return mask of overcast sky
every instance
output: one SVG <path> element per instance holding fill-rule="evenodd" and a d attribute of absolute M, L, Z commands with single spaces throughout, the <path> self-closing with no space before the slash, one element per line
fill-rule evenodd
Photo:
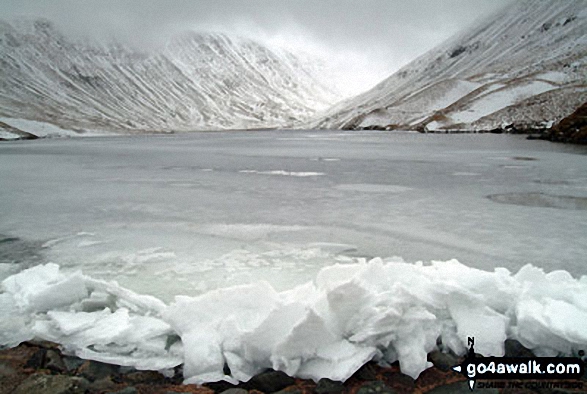
<path fill-rule="evenodd" d="M 78 37 L 114 38 L 144 48 L 160 45 L 173 34 L 187 30 L 212 30 L 235 33 L 323 56 L 346 79 L 343 85 L 351 91 L 366 89 L 388 76 L 402 66 L 458 32 L 515 0 L 0 0 L 1 18 L 10 19 L 14 17 L 45 17 L 55 22 L 56 26 L 65 33 Z"/>

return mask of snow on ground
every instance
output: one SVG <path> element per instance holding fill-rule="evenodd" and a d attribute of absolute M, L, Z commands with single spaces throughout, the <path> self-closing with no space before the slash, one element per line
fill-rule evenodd
<path fill-rule="evenodd" d="M 504 340 L 513 337 L 540 356 L 574 355 L 587 345 L 587 276 L 576 279 L 563 270 L 547 273 L 528 264 L 515 274 L 502 267 L 490 272 L 470 268 L 455 261 L 408 264 L 397 258 L 387 260 L 375 259 L 352 264 L 337 264 L 322 269 L 313 281 L 279 293 L 267 281 L 214 290 L 196 297 L 178 296 L 169 306 L 152 296 L 139 295 L 110 282 L 93 279 L 78 272 L 63 274 L 55 263 L 37 266 L 6 278 L 1 284 L 0 309 L 6 318 L 0 321 L 0 344 L 12 346 L 33 338 L 56 341 L 80 357 L 150 370 L 165 370 L 183 363 L 185 383 L 199 383 L 224 380 L 231 382 L 246 381 L 265 368 L 273 368 L 301 378 L 345 380 L 371 358 L 383 363 L 400 362 L 401 371 L 415 378 L 430 365 L 425 356 L 441 342 L 440 349 L 461 355 L 465 354 L 467 337 L 475 337 L 477 351 L 487 356 L 504 356 Z M 232 374 L 224 375 L 225 362 Z"/>
<path fill-rule="evenodd" d="M 556 87 L 549 83 L 540 81 L 536 81 L 523 85 L 519 85 L 512 88 L 506 88 L 498 90 L 477 100 L 468 108 L 461 112 L 451 114 L 451 118 L 454 123 L 472 123 L 484 117 L 516 103 L 530 97 L 547 92 L 556 88 Z"/>
<path fill-rule="evenodd" d="M 15 140 L 20 138 L 20 136 L 14 133 L 9 132 L 4 130 L 0 130 L 0 139 L 13 140 L 13 139 Z"/>
<path fill-rule="evenodd" d="M 408 114 L 410 113 L 417 114 L 425 113 L 429 114 L 433 112 L 447 107 L 466 96 L 483 85 L 479 83 L 459 80 L 449 80 L 440 83 L 428 86 L 410 95 L 410 97 L 404 99 L 402 105 L 385 110 L 377 111 L 366 116 L 364 120 L 360 123 L 360 127 L 367 127 L 377 125 L 385 125 L 390 123 L 390 113 L 397 111 Z M 421 122 L 429 116 L 415 118 L 410 123 L 415 124 Z"/>
<path fill-rule="evenodd" d="M 457 81 L 452 89 L 448 90 L 441 98 L 435 101 L 433 105 L 428 110 L 433 111 L 445 108 L 449 106 L 475 90 L 481 86 L 481 84 L 473 82 L 465 81 Z"/>
<path fill-rule="evenodd" d="M 81 133 L 69 130 L 65 130 L 61 128 L 49 123 L 29 120 L 24 119 L 6 118 L 0 118 L 0 121 L 18 129 L 28 132 L 35 135 L 39 137 L 60 136 L 77 136 Z"/>
<path fill-rule="evenodd" d="M 64 129 L 50 123 L 24 119 L 10 118 L 0 118 L 0 122 L 42 138 L 53 137 L 57 137 L 102 136 L 106 135 L 110 136 L 114 134 L 102 131 L 87 131 L 81 132 Z M 0 133 L 0 138 L 6 138 L 1 135 Z"/>
<path fill-rule="evenodd" d="M 561 83 L 561 84 L 565 82 L 569 79 L 569 76 L 562 72 L 552 71 L 550 72 L 544 73 L 537 76 L 538 77 L 535 78 L 544 80 L 555 83 Z"/>

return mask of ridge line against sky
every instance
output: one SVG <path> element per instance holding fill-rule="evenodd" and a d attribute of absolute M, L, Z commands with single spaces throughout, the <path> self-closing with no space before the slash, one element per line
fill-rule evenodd
<path fill-rule="evenodd" d="M 271 45 L 277 45 L 296 52 L 304 52 L 322 57 L 332 68 L 331 79 L 338 80 L 349 96 L 368 89 L 389 76 L 400 68 L 457 33 L 516 0 L 252 0 L 176 0 L 172 1 L 154 0 L 59 0 L 45 1 L 31 0 L 3 0 L 2 9 L 3 19 L 10 21 L 21 17 L 32 18 L 42 17 L 53 21 L 58 29 L 73 38 L 113 39 L 143 49 L 161 45 L 174 35 L 187 30 L 216 31 L 246 36 Z"/>

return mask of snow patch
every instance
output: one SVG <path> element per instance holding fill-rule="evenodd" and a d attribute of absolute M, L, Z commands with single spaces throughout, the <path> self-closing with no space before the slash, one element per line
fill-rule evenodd
<path fill-rule="evenodd" d="M 0 130 L 0 139 L 11 140 L 16 140 L 20 138 L 21 137 L 17 134 L 9 132 L 4 130 Z"/>
<path fill-rule="evenodd" d="M 66 130 L 49 123 L 23 119 L 7 118 L 0 118 L 0 122 L 6 123 L 8 125 L 39 137 L 73 136 L 79 136 L 80 133 L 70 130 Z"/>
<path fill-rule="evenodd" d="M 98 281 L 79 273 L 63 274 L 55 264 L 37 266 L 9 277 L 1 283 L 0 310 L 5 318 L 0 321 L 0 344 L 12 346 L 33 337 L 57 342 L 81 357 L 143 369 L 162 370 L 184 363 L 185 383 L 199 383 L 223 380 L 231 382 L 246 381 L 265 368 L 274 368 L 290 375 L 317 380 L 323 378 L 344 381 L 370 359 L 391 363 L 399 360 L 402 371 L 415 378 L 430 365 L 425 356 L 440 344 L 440 349 L 464 355 L 467 336 L 475 336 L 477 350 L 487 356 L 503 356 L 505 338 L 515 338 L 540 355 L 572 355 L 587 346 L 587 276 L 578 280 L 562 270 L 547 274 L 529 264 L 514 275 L 502 267 L 489 272 L 467 267 L 456 261 L 409 264 L 397 258 L 385 261 L 377 258 L 367 262 L 330 266 L 322 269 L 314 281 L 280 293 L 265 281 L 215 290 L 196 297 L 178 296 L 169 306 L 153 297 L 136 294 L 111 282 Z M 224 364 L 230 367 L 230 376 L 224 373 Z"/>
<path fill-rule="evenodd" d="M 82 132 L 64 129 L 50 123 L 24 119 L 10 118 L 0 118 L 0 121 L 10 126 L 42 138 L 55 137 L 89 137 L 110 136 L 115 135 L 115 133 L 96 130 L 85 130 Z M 4 138 L 1 135 L 0 133 L 0 138 Z"/>
<path fill-rule="evenodd" d="M 454 123 L 472 123 L 486 116 L 533 96 L 538 95 L 556 89 L 556 87 L 549 83 L 540 81 L 535 81 L 530 83 L 509 88 L 502 89 L 483 96 L 475 101 L 464 111 L 451 114 L 450 117 Z"/>
<path fill-rule="evenodd" d="M 536 76 L 537 79 L 545 80 L 549 82 L 556 83 L 562 83 L 566 82 L 569 78 L 566 73 L 561 72 L 553 71 L 545 73 Z"/>

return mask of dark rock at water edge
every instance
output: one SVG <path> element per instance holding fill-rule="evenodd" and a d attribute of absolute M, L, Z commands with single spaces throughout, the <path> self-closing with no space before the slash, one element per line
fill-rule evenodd
<path fill-rule="evenodd" d="M 33 355 L 26 363 L 25 366 L 26 368 L 39 369 L 44 367 L 45 357 L 47 350 L 43 348 L 39 348 Z"/>
<path fill-rule="evenodd" d="M 233 388 L 226 390 L 219 394 L 248 394 L 248 391 L 244 389 L 240 388 Z"/>
<path fill-rule="evenodd" d="M 142 384 L 156 383 L 164 381 L 165 377 L 159 373 L 155 371 L 136 371 L 125 374 L 120 378 L 125 381 L 132 384 L 139 384 L 144 383 Z"/>
<path fill-rule="evenodd" d="M 109 392 L 105 394 L 137 394 L 138 392 L 136 388 L 132 387 L 127 387 L 119 391 Z"/>
<path fill-rule="evenodd" d="M 50 348 L 46 353 L 44 363 L 45 368 L 57 373 L 64 372 L 68 369 L 67 368 L 59 352 Z"/>
<path fill-rule="evenodd" d="M 399 367 L 397 370 L 388 370 L 383 372 L 383 378 L 386 383 L 401 392 L 413 392 L 416 386 L 416 381 L 411 377 L 399 371 Z M 422 375 L 419 376 L 422 377 Z"/>
<path fill-rule="evenodd" d="M 373 363 L 368 363 L 364 365 L 353 375 L 353 377 L 362 381 L 370 381 L 377 380 L 376 370 L 374 367 Z"/>
<path fill-rule="evenodd" d="M 435 367 L 445 372 L 451 370 L 452 367 L 459 364 L 459 358 L 454 355 L 449 353 L 445 353 L 439 350 L 436 350 L 428 354 L 428 361 L 432 362 Z"/>
<path fill-rule="evenodd" d="M 267 371 L 255 376 L 241 387 L 250 390 L 258 390 L 267 393 L 273 393 L 295 384 L 295 379 L 280 371 Z"/>
<path fill-rule="evenodd" d="M 585 103 L 573 113 L 559 122 L 559 123 L 543 134 L 543 139 L 544 139 L 554 142 L 560 142 L 580 144 L 587 144 L 587 103 Z"/>
<path fill-rule="evenodd" d="M 505 352 L 504 356 L 507 357 L 525 357 L 523 358 L 535 357 L 532 351 L 524 347 L 519 341 L 512 339 L 507 339 L 504 344 Z"/>
<path fill-rule="evenodd" d="M 56 394 L 84 394 L 90 384 L 83 378 L 60 375 L 49 375 L 35 374 L 30 376 L 15 389 L 12 393 L 15 394 L 29 394 L 33 393 Z"/>
<path fill-rule="evenodd" d="M 363 384 L 358 390 L 356 394 L 397 394 L 397 391 L 387 386 L 384 382 L 378 381 L 372 381 Z"/>
<path fill-rule="evenodd" d="M 103 379 L 109 377 L 117 377 L 118 366 L 113 365 L 99 362 L 95 361 L 86 361 L 78 370 L 78 374 L 92 382 L 94 381 Z"/>
<path fill-rule="evenodd" d="M 231 390 L 254 390 L 266 393 L 274 393 L 279 391 L 296 383 L 295 379 L 280 371 L 269 370 L 256 375 L 247 382 L 234 385 L 223 381 L 204 384 L 204 386 L 213 390 L 214 392 L 219 393 L 227 392 Z M 237 394 L 239 393 L 233 392 L 233 394 Z"/>
<path fill-rule="evenodd" d="M 342 382 L 334 381 L 330 379 L 324 378 L 320 379 L 314 391 L 317 394 L 335 394 L 342 393 L 346 391 L 345 387 Z"/>
<path fill-rule="evenodd" d="M 303 394 L 305 393 L 301 390 L 297 389 L 293 389 L 289 388 L 291 389 L 286 389 L 273 393 L 274 394 Z"/>
<path fill-rule="evenodd" d="M 63 356 L 62 360 L 68 372 L 73 372 L 83 365 L 85 361 L 77 357 L 67 356 Z"/>
<path fill-rule="evenodd" d="M 101 392 L 99 393 L 114 391 L 119 387 L 117 383 L 113 381 L 111 377 L 106 377 L 95 381 L 90 384 L 90 391 Z"/>
<path fill-rule="evenodd" d="M 238 387 L 230 383 L 223 381 L 219 381 L 217 382 L 205 383 L 204 386 L 214 391 L 214 392 L 219 394 L 231 389 L 238 388 Z"/>

